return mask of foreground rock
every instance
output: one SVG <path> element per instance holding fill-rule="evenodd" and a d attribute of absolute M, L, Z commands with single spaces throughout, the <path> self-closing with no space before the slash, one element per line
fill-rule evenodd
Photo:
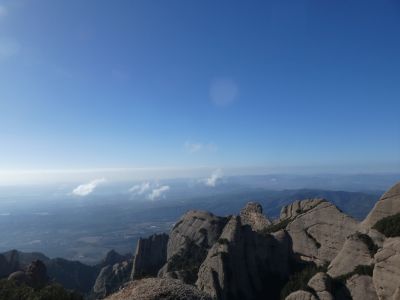
<path fill-rule="evenodd" d="M 163 278 L 149 278 L 131 282 L 130 284 L 125 287 L 119 292 L 112 295 L 105 299 L 110 300 L 161 300 L 159 299 L 168 300 L 211 300 L 211 298 L 206 294 L 198 290 L 193 286 L 185 284 L 178 280 Z"/>
<path fill-rule="evenodd" d="M 375 258 L 375 265 L 373 273 L 373 281 L 376 291 L 378 295 L 379 299 L 400 299 L 400 236 L 395 238 L 388 238 L 384 243 L 383 248 L 376 253 Z"/>
<path fill-rule="evenodd" d="M 162 266 L 166 263 L 167 251 L 168 235 L 164 233 L 162 234 L 154 234 L 147 238 L 140 238 L 137 244 L 133 262 L 133 266 L 132 270 L 131 279 L 141 278 L 145 276 L 150 276 L 155 277 Z"/>
<path fill-rule="evenodd" d="M 381 219 L 395 214 L 400 213 L 400 183 L 398 183 L 395 185 L 381 197 L 379 201 L 377 202 L 372 210 L 361 224 L 362 228 L 369 228 L 375 225 L 377 221 Z"/>
<path fill-rule="evenodd" d="M 343 247 L 335 258 L 333 259 L 328 268 L 328 274 L 333 277 L 337 277 L 351 272 L 359 265 L 369 265 L 373 264 L 373 257 L 376 251 L 377 251 L 377 247 L 372 240 L 368 235 L 359 233 L 351 234 L 346 240 Z"/>
<path fill-rule="evenodd" d="M 346 286 L 350 295 L 352 299 L 357 300 L 378 300 L 378 297 L 374 287 L 372 279 L 370 276 L 362 275 L 354 275 L 346 281 Z"/>
<path fill-rule="evenodd" d="M 18 271 L 13 273 L 9 275 L 8 280 L 17 282 L 19 284 L 25 284 L 36 289 L 39 289 L 45 286 L 48 282 L 47 272 L 46 267 L 43 262 L 39 260 L 35 260 L 27 267 L 25 271 Z"/>
<path fill-rule="evenodd" d="M 347 236 L 353 233 L 357 230 L 358 223 L 354 219 L 340 211 L 336 206 L 324 200 L 304 200 L 295 205 L 304 209 L 298 211 L 293 220 L 288 224 L 286 228 L 293 242 L 293 250 L 301 259 L 315 262 L 320 265 L 332 261 L 342 248 Z M 293 209 L 284 209 L 284 213 L 283 217 L 287 215 L 287 211 L 291 211 L 290 215 L 293 215 Z"/>
<path fill-rule="evenodd" d="M 240 217 L 233 217 L 230 218 L 219 239 L 209 251 L 207 257 L 200 268 L 196 285 L 202 290 L 217 299 L 261 299 L 268 295 L 273 299 L 278 295 L 281 284 L 287 277 L 289 273 L 289 261 L 291 256 L 291 252 L 289 238 L 285 232 L 281 231 L 272 235 L 268 234 L 262 235 L 253 231 L 249 225 L 242 226 Z"/>
<path fill-rule="evenodd" d="M 210 247 L 217 241 L 226 223 L 226 218 L 214 216 L 213 214 L 203 211 L 189 211 L 176 223 L 170 234 L 167 249 L 167 262 L 160 271 L 158 275 L 160 277 L 172 278 L 179 279 L 187 283 L 194 283 L 197 279 L 197 273 L 200 266 L 204 260 Z"/>
<path fill-rule="evenodd" d="M 307 291 L 300 290 L 292 293 L 284 299 L 287 300 L 318 300 L 313 294 Z"/>

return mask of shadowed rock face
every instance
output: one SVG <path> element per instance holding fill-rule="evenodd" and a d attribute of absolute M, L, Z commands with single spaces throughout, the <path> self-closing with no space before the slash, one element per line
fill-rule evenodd
<path fill-rule="evenodd" d="M 354 275 L 346 281 L 346 286 L 349 292 L 352 299 L 369 300 L 378 300 L 378 297 L 374 288 L 372 279 L 370 276 L 362 275 Z"/>
<path fill-rule="evenodd" d="M 167 252 L 168 234 L 154 234 L 147 238 L 139 239 L 136 249 L 133 264 L 131 278 L 134 279 L 140 278 L 146 276 L 156 276 L 160 268 L 166 263 Z"/>
<path fill-rule="evenodd" d="M 293 242 L 293 251 L 299 255 L 301 259 L 313 261 L 318 264 L 322 264 L 331 261 L 340 251 L 346 239 L 346 237 L 353 233 L 357 230 L 358 223 L 352 218 L 342 212 L 335 206 L 325 200 L 303 200 L 307 203 L 298 203 L 299 207 L 312 207 L 298 213 L 286 228 Z"/>
<path fill-rule="evenodd" d="M 178 280 L 163 278 L 149 278 L 145 279 L 134 281 L 117 293 L 105 299 L 110 300 L 161 300 L 159 299 L 168 300 L 211 300 L 211 298 L 206 294 L 198 290 L 193 286 L 185 284 Z"/>
<path fill-rule="evenodd" d="M 372 210 L 361 224 L 361 228 L 370 228 L 375 225 L 377 221 L 381 220 L 382 218 L 390 216 L 395 214 L 400 213 L 400 183 L 398 183 L 395 185 L 381 197 L 379 201 L 377 202 Z"/>
<path fill-rule="evenodd" d="M 34 288 L 41 288 L 45 286 L 48 282 L 47 272 L 46 267 L 43 262 L 39 260 L 35 260 L 27 267 L 25 272 L 19 271 L 13 273 L 9 275 L 8 280 L 13 280 L 20 284 L 23 283 L 28 285 Z"/>
<path fill-rule="evenodd" d="M 186 283 L 194 283 L 197 278 L 198 269 L 205 258 L 209 249 L 218 239 L 226 222 L 226 218 L 214 216 L 213 214 L 203 211 L 189 211 L 176 223 L 170 234 L 167 250 L 167 262 L 160 271 L 158 276 L 163 277 L 179 279 Z"/>
<path fill-rule="evenodd" d="M 269 294 L 273 298 L 277 296 L 272 296 L 275 289 L 279 289 L 280 283 L 289 275 L 289 258 L 291 255 L 289 238 L 283 231 L 279 232 L 274 235 L 262 235 L 256 232 L 248 225 L 242 225 L 240 217 L 231 217 L 224 229 L 219 239 L 210 250 L 198 273 L 198 279 L 196 284 L 199 288 L 217 299 L 262 299 Z"/>
<path fill-rule="evenodd" d="M 108 295 L 116 291 L 127 282 L 130 280 L 132 269 L 133 260 L 127 260 L 113 265 L 109 265 L 102 268 L 95 282 L 93 289 L 93 295 L 96 299 L 103 298 Z"/>

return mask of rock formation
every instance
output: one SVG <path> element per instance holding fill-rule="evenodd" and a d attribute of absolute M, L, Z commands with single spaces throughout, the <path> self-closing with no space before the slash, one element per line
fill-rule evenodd
<path fill-rule="evenodd" d="M 154 234 L 147 238 L 141 238 L 138 240 L 133 262 L 131 278 L 134 279 L 140 278 L 146 276 L 156 276 L 160 268 L 166 263 L 167 251 L 168 235 L 164 233 L 162 234 Z"/>
<path fill-rule="evenodd" d="M 328 268 L 328 274 L 332 277 L 337 277 L 352 272 L 357 266 L 362 265 L 370 265 L 374 263 L 373 258 L 377 248 L 373 241 L 368 235 L 357 232 L 357 233 L 350 235 L 346 240 L 342 248 L 336 257 L 333 259 Z"/>
<path fill-rule="evenodd" d="M 259 203 L 251 202 L 250 202 L 246 204 L 246 206 L 241 210 L 240 215 L 242 225 L 247 225 L 251 226 L 253 230 L 260 232 L 261 232 L 271 225 L 272 223 L 264 214 L 263 216 L 263 211 L 262 207 Z"/>
<path fill-rule="evenodd" d="M 102 268 L 97 278 L 93 287 L 93 294 L 94 298 L 99 299 L 103 298 L 108 295 L 120 289 L 120 287 L 130 280 L 132 269 L 133 264 L 132 260 L 128 260 L 112 265 L 108 265 Z"/>
<path fill-rule="evenodd" d="M 369 228 L 375 225 L 377 221 L 381 219 L 395 214 L 400 213 L 400 182 L 395 185 L 381 197 L 372 210 L 361 224 L 362 228 Z"/>
<path fill-rule="evenodd" d="M 285 300 L 318 300 L 312 293 L 307 291 L 301 290 L 294 292 L 290 294 L 290 295 L 285 298 Z"/>
<path fill-rule="evenodd" d="M 208 212 L 200 211 L 189 211 L 176 223 L 170 234 L 167 249 L 167 262 L 159 272 L 159 277 L 177 278 L 187 283 L 192 283 L 196 282 L 198 269 L 205 258 L 209 249 L 218 239 L 226 222 L 226 218 L 217 217 Z"/>
<path fill-rule="evenodd" d="M 375 256 L 375 265 L 373 273 L 373 281 L 378 297 L 383 300 L 390 299 L 400 299 L 395 297 L 400 297 L 400 236 L 395 238 L 388 238 L 384 243 L 383 248 L 378 251 Z"/>
<path fill-rule="evenodd" d="M 277 296 L 271 296 L 275 291 L 287 277 L 289 272 L 289 259 L 291 254 L 289 238 L 283 231 L 275 234 L 260 234 L 256 232 L 248 225 L 242 225 L 241 218 L 235 216 L 230 218 L 219 239 L 210 250 L 205 260 L 200 268 L 196 284 L 199 288 L 217 299 L 260 299 L 269 293 L 272 298 Z"/>
<path fill-rule="evenodd" d="M 125 287 L 119 292 L 112 295 L 105 299 L 110 300 L 161 300 L 159 299 L 168 300 L 211 300 L 211 298 L 206 294 L 198 290 L 191 285 L 185 284 L 178 280 L 166 278 L 149 278 L 131 282 L 130 284 Z"/>
<path fill-rule="evenodd" d="M 354 275 L 346 281 L 346 286 L 350 295 L 352 299 L 357 300 L 378 300 L 378 296 L 377 296 L 372 280 L 373 279 L 369 276 L 355 274 L 357 275 Z"/>
<path fill-rule="evenodd" d="M 319 272 L 313 276 L 309 281 L 308 283 L 308 287 L 311 288 L 320 300 L 333 300 L 334 298 L 332 294 L 331 295 L 332 290 L 332 286 L 331 279 L 327 274 L 322 272 Z"/>
<path fill-rule="evenodd" d="M 293 214 L 293 208 L 289 208 L 283 209 L 284 214 L 280 217 L 285 219 L 288 215 L 295 216 L 289 223 L 286 228 L 293 242 L 293 250 L 302 260 L 309 260 L 318 264 L 322 264 L 332 261 L 341 249 L 346 239 L 346 237 L 353 233 L 357 230 L 358 223 L 354 219 L 340 211 L 336 206 L 324 200 L 307 200 L 297 203 L 295 207 L 301 207 Z"/>
<path fill-rule="evenodd" d="M 307 199 L 300 201 L 296 201 L 290 204 L 283 207 L 282 207 L 280 215 L 280 220 L 291 219 L 295 218 L 296 216 L 306 212 L 311 209 L 315 207 L 322 202 L 325 202 L 326 200 L 318 198 L 316 199 Z"/>

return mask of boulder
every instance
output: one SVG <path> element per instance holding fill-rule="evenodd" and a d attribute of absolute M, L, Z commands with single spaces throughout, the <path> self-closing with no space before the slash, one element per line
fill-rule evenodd
<path fill-rule="evenodd" d="M 316 274 L 309 280 L 308 285 L 311 289 L 313 289 L 319 300 L 333 300 L 334 298 L 332 294 L 331 295 L 332 288 L 332 284 L 330 276 L 323 272 L 319 272 Z"/>
<path fill-rule="evenodd" d="M 135 255 L 133 260 L 133 264 L 131 278 L 134 279 L 140 278 L 146 276 L 156 276 L 161 267 L 165 264 L 167 255 L 167 251 L 168 235 L 164 233 L 162 234 L 154 234 L 147 238 L 140 238 L 137 244 Z"/>
<path fill-rule="evenodd" d="M 395 185 L 381 197 L 374 207 L 361 224 L 361 228 L 370 228 L 376 224 L 376 222 L 385 217 L 387 217 L 395 214 L 400 213 L 400 182 Z"/>
<path fill-rule="evenodd" d="M 357 275 L 354 275 L 346 281 L 346 286 L 353 300 L 378 300 L 378 297 L 374 287 L 373 282 L 371 277 L 366 275 L 361 275 L 355 274 Z"/>
<path fill-rule="evenodd" d="M 284 299 L 286 300 L 318 300 L 313 294 L 307 291 L 300 290 L 295 292 L 294 292 L 289 295 Z"/>
<path fill-rule="evenodd" d="M 394 299 L 394 295 L 399 295 L 400 285 L 400 236 L 395 238 L 390 238 L 386 239 L 383 245 L 383 248 L 378 251 L 375 256 L 375 265 L 373 273 L 373 281 L 377 295 L 378 295 L 379 299 L 385 300 L 386 299 Z"/>
<path fill-rule="evenodd" d="M 332 261 L 328 267 L 328 274 L 332 277 L 337 277 L 351 272 L 359 265 L 370 265 L 374 263 L 373 257 L 376 251 L 377 251 L 377 247 L 374 243 L 372 239 L 368 235 L 357 232 L 349 236 L 346 240 L 342 248 L 336 257 Z"/>
<path fill-rule="evenodd" d="M 246 206 L 241 210 L 240 215 L 241 221 L 243 225 L 248 225 L 255 231 L 261 232 L 271 225 L 272 223 L 263 213 L 263 211 L 262 206 L 258 203 L 254 202 L 250 202 L 246 204 Z"/>
<path fill-rule="evenodd" d="M 200 267 L 196 284 L 200 290 L 204 291 L 213 298 L 226 300 L 224 299 L 261 299 L 269 295 L 272 298 L 279 296 L 279 291 L 282 283 L 287 279 L 290 268 L 291 246 L 289 237 L 283 230 L 274 234 L 260 234 L 256 232 L 248 225 L 242 226 L 240 217 L 233 216 L 226 225 L 219 239 L 209 251 L 207 257 Z"/>
<path fill-rule="evenodd" d="M 342 212 L 334 205 L 324 200 L 305 200 L 306 204 L 299 203 L 298 207 L 307 207 L 307 209 L 300 212 L 290 221 L 286 228 L 293 242 L 293 250 L 301 259 L 315 262 L 316 264 L 321 265 L 334 259 L 342 248 L 347 236 L 355 232 L 358 225 L 357 221 Z"/>
<path fill-rule="evenodd" d="M 136 280 L 127 285 L 120 291 L 106 298 L 108 300 L 161 300 L 159 299 L 168 300 L 211 300 L 211 298 L 205 293 L 198 290 L 193 286 L 185 284 L 178 280 L 163 278 L 146 278 L 148 279 Z"/>

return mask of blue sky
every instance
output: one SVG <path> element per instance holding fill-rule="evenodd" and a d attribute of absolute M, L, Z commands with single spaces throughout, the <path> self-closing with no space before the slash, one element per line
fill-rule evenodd
<path fill-rule="evenodd" d="M 400 168 L 400 2 L 396 1 L 183 1 L 134 1 L 70 0 L 0 1 L 0 170 L 124 168 L 148 167 L 155 168 L 232 167 L 314 168 L 320 171 L 329 170 L 396 171 Z"/>

